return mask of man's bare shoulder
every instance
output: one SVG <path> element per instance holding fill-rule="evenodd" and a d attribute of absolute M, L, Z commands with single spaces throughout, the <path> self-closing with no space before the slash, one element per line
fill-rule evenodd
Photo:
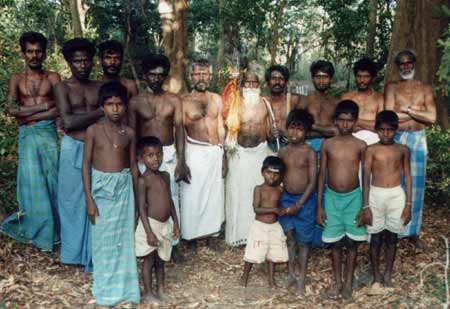
<path fill-rule="evenodd" d="M 170 174 L 166 171 L 160 171 L 160 175 L 167 183 L 170 187 Z"/>
<path fill-rule="evenodd" d="M 297 104 L 300 103 L 301 100 L 303 95 L 302 95 L 295 93 L 291 93 L 291 101 L 293 104 Z"/>
<path fill-rule="evenodd" d="M 125 130 L 127 135 L 129 138 L 133 138 L 135 137 L 135 133 L 134 129 L 129 126 L 125 126 Z"/>
<path fill-rule="evenodd" d="M 357 91 L 350 91 L 346 92 L 342 95 L 340 99 L 343 100 L 351 100 L 357 95 Z"/>
<path fill-rule="evenodd" d="M 352 135 L 352 139 L 354 143 L 360 147 L 363 147 L 364 149 L 367 148 L 367 143 L 364 141 L 360 139 L 353 136 Z"/>
<path fill-rule="evenodd" d="M 386 92 L 391 91 L 391 92 L 396 90 L 398 86 L 399 82 L 397 81 L 393 81 L 395 82 L 389 82 L 385 85 L 384 90 Z"/>
<path fill-rule="evenodd" d="M 222 98 L 219 94 L 212 92 L 208 92 L 209 95 L 212 100 L 217 104 L 222 104 Z"/>
<path fill-rule="evenodd" d="M 55 89 L 58 91 L 67 91 L 69 90 L 69 86 L 70 80 L 62 80 L 60 81 L 55 85 Z"/>
<path fill-rule="evenodd" d="M 139 104 L 147 99 L 148 94 L 145 92 L 141 92 L 131 98 L 130 101 L 130 107 L 131 105 L 136 106 L 134 105 Z"/>
<path fill-rule="evenodd" d="M 59 73 L 52 71 L 45 71 L 45 73 L 48 79 L 56 84 L 57 82 L 61 81 L 61 77 Z"/>
<path fill-rule="evenodd" d="M 98 123 L 94 123 L 94 124 L 89 125 L 87 129 L 86 130 L 86 137 L 89 138 L 87 137 L 92 137 L 94 136 L 99 125 Z"/>

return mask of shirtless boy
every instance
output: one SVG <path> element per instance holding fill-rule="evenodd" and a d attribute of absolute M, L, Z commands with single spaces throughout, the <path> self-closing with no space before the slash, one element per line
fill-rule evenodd
<path fill-rule="evenodd" d="M 139 303 L 140 298 L 138 272 L 134 249 L 135 205 L 133 180 L 137 175 L 134 131 L 129 127 L 123 125 L 128 99 L 127 89 L 118 81 L 105 83 L 99 90 L 99 102 L 105 114 L 104 120 L 90 126 L 86 132 L 82 171 L 84 189 L 88 214 L 92 227 L 92 259 L 94 264 L 92 293 L 98 305 L 111 306 L 123 302 L 130 302 Z"/>
<path fill-rule="evenodd" d="M 283 190 L 280 185 L 285 170 L 285 166 L 281 158 L 270 156 L 264 160 L 262 168 L 262 174 L 264 179 L 264 183 L 255 187 L 254 191 L 253 204 L 254 210 L 256 214 L 254 223 L 250 228 L 244 258 L 245 263 L 244 268 L 244 272 L 241 278 L 241 284 L 246 288 L 250 271 L 254 263 L 260 264 L 267 261 L 269 270 L 268 282 L 270 287 L 275 287 L 274 276 L 274 263 L 280 263 L 288 261 L 288 253 L 286 243 L 286 239 L 281 226 L 278 222 L 277 217 L 285 214 L 285 211 L 279 207 L 280 203 L 280 198 Z"/>
<path fill-rule="evenodd" d="M 298 243 L 299 253 L 300 276 L 297 285 L 297 293 L 302 296 L 305 294 L 305 281 L 309 252 L 309 248 L 312 244 L 314 233 L 316 214 L 316 200 L 315 189 L 317 177 L 317 169 L 316 156 L 314 150 L 308 145 L 304 143 L 307 135 L 310 131 L 314 121 L 312 115 L 305 110 L 296 109 L 289 113 L 286 123 L 287 133 L 289 141 L 288 145 L 280 150 L 279 156 L 286 165 L 286 172 L 283 178 L 283 185 L 284 191 L 281 197 L 281 207 L 285 209 L 285 216 L 280 217 L 279 221 L 287 237 L 287 241 L 289 256 L 288 268 L 289 272 L 288 277 L 288 284 L 292 284 L 296 283 L 295 275 L 296 249 Z"/>
<path fill-rule="evenodd" d="M 138 198 L 140 218 L 136 231 L 136 255 L 139 257 L 144 257 L 143 271 L 145 294 L 145 301 L 149 303 L 157 303 L 166 301 L 167 299 L 164 293 L 165 283 L 164 263 L 170 260 L 173 240 L 179 237 L 180 234 L 178 220 L 171 193 L 170 184 L 170 176 L 168 172 L 159 170 L 162 163 L 163 155 L 163 146 L 160 140 L 152 136 L 141 138 L 138 144 L 138 151 L 139 159 L 146 165 L 146 170 L 144 174 L 139 176 L 138 185 Z M 153 268 L 155 269 L 156 281 L 156 295 L 152 289 L 152 276 Z"/>
<path fill-rule="evenodd" d="M 340 102 L 336 108 L 334 120 L 339 132 L 338 136 L 325 140 L 321 149 L 321 159 L 318 188 L 317 220 L 320 225 L 324 226 L 322 240 L 331 245 L 332 255 L 332 268 L 335 282 L 329 289 L 327 295 L 332 299 L 337 299 L 341 295 L 346 299 L 352 299 L 352 287 L 354 271 L 356 264 L 358 242 L 367 239 L 365 227 L 358 227 L 356 221 L 362 206 L 362 197 L 358 174 L 360 163 L 363 159 L 366 147 L 366 143 L 354 137 L 352 133 L 358 119 L 358 106 L 354 101 L 346 100 Z M 345 275 L 344 282 L 342 278 L 342 247 L 346 248 L 347 253 Z"/>
<path fill-rule="evenodd" d="M 386 266 L 383 283 L 388 287 L 392 286 L 392 273 L 396 252 L 398 234 L 402 232 L 411 219 L 411 180 L 409 147 L 395 142 L 394 138 L 399 125 L 399 119 L 394 111 L 383 111 L 377 114 L 375 127 L 381 142 L 368 147 L 365 154 L 363 188 L 364 204 L 361 221 L 367 225 L 367 230 L 370 236 L 370 257 L 372 265 L 374 284 L 380 286 L 382 280 L 379 268 L 380 260 L 380 250 L 383 242 L 386 246 L 385 256 Z M 401 188 L 401 179 L 402 173 L 404 177 L 405 191 Z"/>

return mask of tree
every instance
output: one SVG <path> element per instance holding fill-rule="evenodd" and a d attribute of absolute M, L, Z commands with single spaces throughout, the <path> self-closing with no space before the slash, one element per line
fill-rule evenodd
<path fill-rule="evenodd" d="M 82 0 L 65 0 L 66 4 L 69 8 L 71 14 L 72 20 L 72 25 L 74 37 L 82 37 L 85 29 L 86 23 L 86 15 L 87 11 L 89 8 L 86 3 Z"/>
<path fill-rule="evenodd" d="M 406 48 L 410 48 L 415 50 L 417 54 L 416 77 L 417 79 L 434 86 L 438 86 L 438 80 L 436 74 L 439 68 L 442 54 L 438 46 L 438 41 L 446 31 L 450 20 L 448 16 L 443 16 L 439 14 L 438 9 L 444 5 L 450 5 L 450 0 L 418 0 L 414 1 L 404 0 L 399 0 L 396 13 L 389 55 L 389 60 L 386 75 L 386 81 L 393 81 L 398 79 L 398 75 L 397 69 L 393 61 L 394 56 L 400 51 Z M 436 98 L 438 114 L 437 123 L 445 129 L 450 128 L 449 115 L 445 100 L 441 95 Z"/>

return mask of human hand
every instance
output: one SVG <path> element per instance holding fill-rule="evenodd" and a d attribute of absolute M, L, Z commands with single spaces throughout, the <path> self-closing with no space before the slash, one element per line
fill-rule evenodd
<path fill-rule="evenodd" d="M 189 184 L 190 184 L 191 174 L 190 170 L 185 161 L 183 160 L 179 160 L 175 169 L 175 178 L 176 182 L 183 181 Z"/>
<path fill-rule="evenodd" d="M 180 231 L 178 225 L 174 225 L 173 230 L 173 237 L 174 239 L 178 239 L 180 235 Z"/>
<path fill-rule="evenodd" d="M 86 208 L 87 210 L 87 214 L 90 221 L 92 225 L 95 225 L 95 218 L 100 215 L 99 214 L 98 208 L 94 201 L 92 200 L 88 201 L 87 202 Z"/>
<path fill-rule="evenodd" d="M 278 139 L 280 137 L 280 133 L 277 127 L 273 126 L 271 126 L 271 128 L 270 133 L 273 138 Z"/>
<path fill-rule="evenodd" d="M 223 156 L 222 163 L 222 178 L 225 178 L 228 172 L 228 163 L 225 156 Z"/>
<path fill-rule="evenodd" d="M 152 232 L 148 233 L 147 234 L 147 241 L 148 245 L 153 247 L 157 247 L 159 243 L 154 233 Z"/>
<path fill-rule="evenodd" d="M 317 210 L 316 220 L 319 225 L 324 226 L 326 225 L 326 215 L 322 207 L 318 207 Z"/>
<path fill-rule="evenodd" d="M 409 205 L 405 207 L 402 212 L 401 218 L 403 221 L 403 223 L 405 226 L 410 222 L 411 218 L 411 208 Z"/>
<path fill-rule="evenodd" d="M 356 218 L 358 226 L 364 225 L 368 225 L 372 226 L 373 222 L 373 216 L 370 207 L 365 207 L 367 208 L 362 208 L 359 212 Z"/>

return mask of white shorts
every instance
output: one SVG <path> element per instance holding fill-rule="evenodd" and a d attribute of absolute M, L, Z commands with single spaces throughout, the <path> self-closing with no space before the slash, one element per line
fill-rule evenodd
<path fill-rule="evenodd" d="M 286 241 L 286 237 L 279 222 L 277 222 L 270 224 L 255 220 L 250 228 L 244 257 L 244 261 L 257 264 L 265 262 L 267 260 L 275 263 L 286 262 L 288 261 L 288 254 Z"/>
<path fill-rule="evenodd" d="M 387 230 L 393 233 L 400 234 L 405 228 L 403 221 L 401 217 L 406 201 L 405 193 L 401 186 L 390 188 L 386 188 L 371 186 L 369 194 L 369 204 L 372 214 L 373 222 L 372 220 L 372 225 L 367 225 L 367 232 L 370 234 L 375 234 L 385 230 Z"/>

